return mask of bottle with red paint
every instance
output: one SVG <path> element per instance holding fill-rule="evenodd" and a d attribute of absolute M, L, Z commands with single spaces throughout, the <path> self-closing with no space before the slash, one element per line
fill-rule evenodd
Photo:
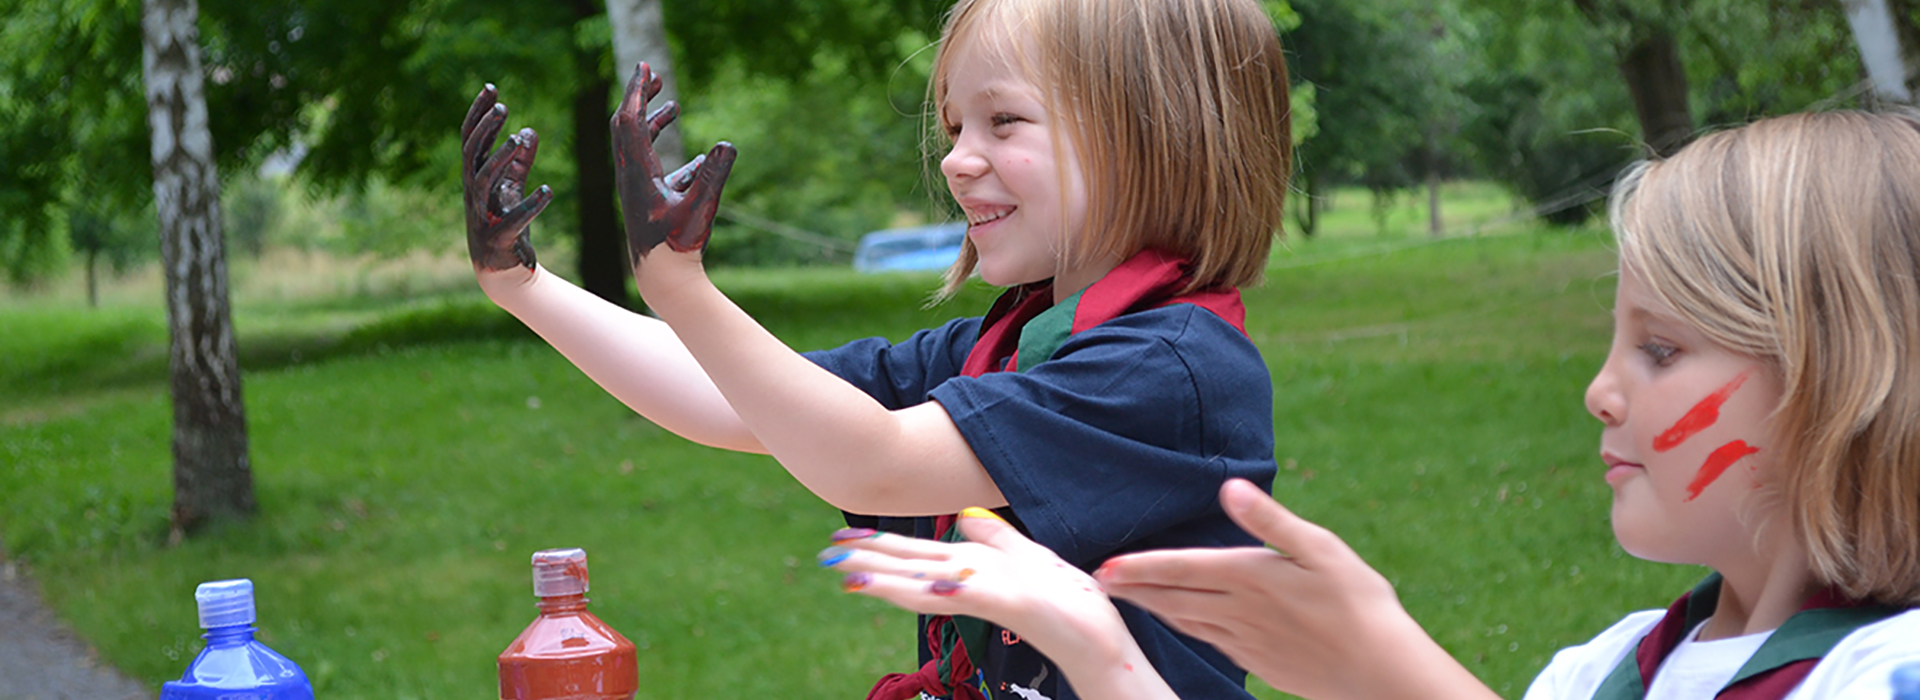
<path fill-rule="evenodd" d="M 638 688 L 636 649 L 631 642 L 587 610 L 588 573 L 584 549 L 541 550 L 532 556 L 534 593 L 538 598 L 538 617 L 497 657 L 501 700 L 632 700 Z"/>

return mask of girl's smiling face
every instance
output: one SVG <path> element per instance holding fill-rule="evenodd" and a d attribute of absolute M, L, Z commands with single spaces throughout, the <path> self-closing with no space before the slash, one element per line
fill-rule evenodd
<path fill-rule="evenodd" d="M 983 279 L 997 286 L 1014 286 L 1056 277 L 1056 288 L 1077 291 L 1098 278 L 1080 280 L 1082 271 L 1063 269 L 1062 260 L 1068 237 L 1084 228 L 1087 216 L 1086 186 L 1069 130 L 1056 122 L 1040 87 L 1032 83 L 1018 68 L 1012 55 L 996 46 L 984 46 L 977 36 L 956 47 L 945 72 L 945 99 L 938 105 L 940 120 L 954 146 L 940 164 L 951 193 L 968 216 L 968 234 L 979 255 L 978 268 Z"/>
<path fill-rule="evenodd" d="M 1709 565 L 1724 571 L 1751 560 L 1755 552 L 1754 530 L 1764 518 L 1749 509 L 1762 500 L 1753 492 L 1771 476 L 1769 417 L 1783 395 L 1776 372 L 1765 362 L 1715 344 L 1660 303 L 1631 271 L 1622 269 L 1614 312 L 1614 336 L 1607 360 L 1586 391 L 1586 408 L 1605 424 L 1601 441 L 1602 457 L 1608 467 L 1605 478 L 1614 491 L 1612 522 L 1617 540 L 1633 556 L 1653 561 Z"/>

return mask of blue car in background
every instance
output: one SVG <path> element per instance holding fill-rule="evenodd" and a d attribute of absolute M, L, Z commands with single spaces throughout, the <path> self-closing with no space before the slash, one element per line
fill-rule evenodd
<path fill-rule="evenodd" d="M 878 272 L 944 270 L 957 261 L 968 225 L 963 221 L 908 228 L 883 230 L 866 234 L 860 240 L 853 258 L 856 271 L 868 273 Z"/>

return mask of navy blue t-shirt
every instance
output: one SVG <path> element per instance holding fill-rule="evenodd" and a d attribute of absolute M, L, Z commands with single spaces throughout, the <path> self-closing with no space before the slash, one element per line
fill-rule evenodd
<path fill-rule="evenodd" d="M 958 376 L 980 330 L 981 318 L 961 319 L 917 333 L 897 345 L 875 337 L 805 356 L 894 409 L 939 400 L 1011 506 L 1012 522 L 1067 561 L 1089 572 L 1114 555 L 1146 549 L 1258 545 L 1258 541 L 1233 524 L 1217 505 L 1221 482 L 1239 476 L 1270 490 L 1274 476 L 1271 381 L 1262 358 L 1246 336 L 1213 313 L 1191 304 L 1178 303 L 1119 317 L 1069 337 L 1049 359 L 1024 371 Z M 1154 666 L 1183 699 L 1246 698 L 1243 672 L 1209 645 L 1176 632 L 1137 607 L 1115 601 L 1125 622 Z M 994 627 L 986 654 L 973 654 L 990 698 L 1077 698 L 1042 655 L 1008 631 Z M 849 521 L 932 538 L 932 519 L 865 518 L 850 514 Z"/>

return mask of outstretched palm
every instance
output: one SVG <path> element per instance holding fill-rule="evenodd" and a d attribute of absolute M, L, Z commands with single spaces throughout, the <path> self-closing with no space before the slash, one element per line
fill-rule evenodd
<path fill-rule="evenodd" d="M 664 82 L 644 63 L 639 64 L 611 121 L 615 160 L 617 187 L 622 205 L 632 264 L 637 267 L 642 259 L 663 242 L 676 252 L 693 252 L 705 248 L 722 189 L 737 155 L 732 145 L 722 141 L 672 174 L 666 174 L 653 147 L 653 138 L 679 115 L 677 104 L 670 102 L 642 118 L 649 101 L 660 93 Z"/>
<path fill-rule="evenodd" d="M 489 84 L 479 93 L 466 115 L 461 132 L 463 144 L 461 173 L 465 192 L 465 209 L 470 257 L 478 271 L 501 271 L 517 267 L 534 268 L 535 255 L 527 234 L 530 222 L 551 202 L 553 192 L 544 184 L 529 197 L 524 194 L 525 181 L 537 151 L 538 137 L 532 129 L 522 129 L 494 151 L 493 144 L 505 122 L 508 108 L 498 102 L 495 86 Z"/>

